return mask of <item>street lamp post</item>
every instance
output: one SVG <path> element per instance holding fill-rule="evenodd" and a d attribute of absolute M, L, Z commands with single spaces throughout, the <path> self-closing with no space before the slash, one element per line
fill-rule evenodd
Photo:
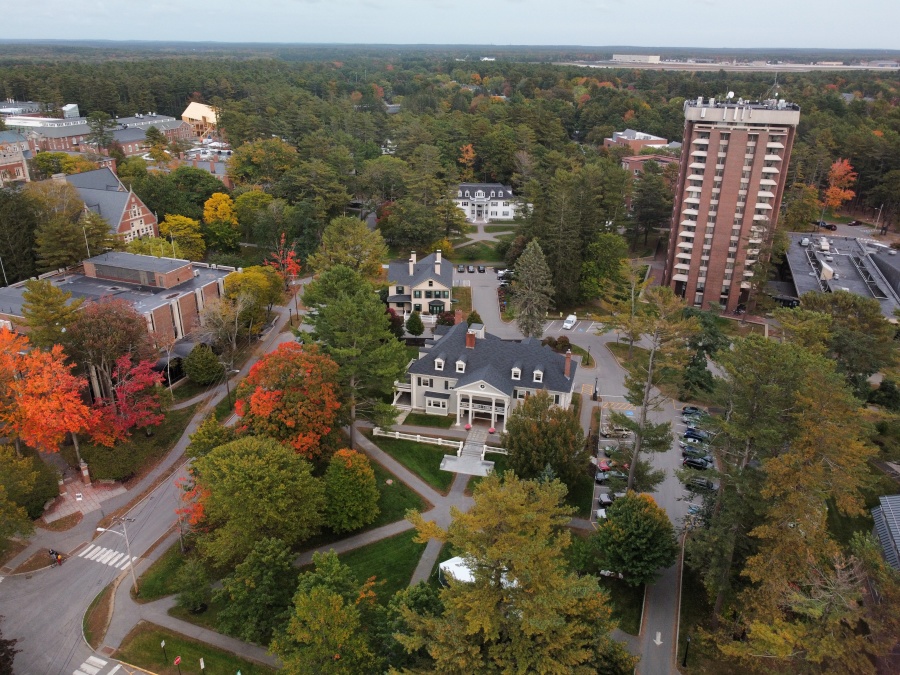
<path fill-rule="evenodd" d="M 682 667 L 687 668 L 687 663 L 688 655 L 691 642 L 691 636 L 687 636 L 686 641 L 686 646 L 684 655 L 682 663 Z"/>
<path fill-rule="evenodd" d="M 588 358 L 588 366 L 592 366 L 593 365 L 592 363 L 590 354 L 591 350 L 591 346 L 589 346 L 587 350 Z"/>
<path fill-rule="evenodd" d="M 8 282 L 5 270 L 5 266 L 4 266 L 2 261 L 2 257 L 0 257 L 0 269 L 2 269 L 3 276 L 4 280 L 4 284 L 7 286 L 9 285 Z"/>
<path fill-rule="evenodd" d="M 593 400 L 597 401 L 598 397 L 598 377 L 595 377 L 595 384 L 593 394 Z"/>
<path fill-rule="evenodd" d="M 105 532 L 107 531 L 124 537 L 126 545 L 126 554 L 128 557 L 128 564 L 133 583 L 133 589 L 136 596 L 138 595 L 138 586 L 134 570 L 133 558 L 132 558 L 130 550 L 130 543 L 127 532 L 126 522 L 134 522 L 134 518 L 126 518 L 122 517 L 117 521 L 122 525 L 123 531 L 122 533 L 106 528 L 95 528 L 100 532 Z"/>

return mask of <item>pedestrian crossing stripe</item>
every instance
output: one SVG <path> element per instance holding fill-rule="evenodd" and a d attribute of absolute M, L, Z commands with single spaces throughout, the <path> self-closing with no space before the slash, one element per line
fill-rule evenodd
<path fill-rule="evenodd" d="M 94 656 L 90 656 L 81 664 L 77 670 L 73 671 L 73 675 L 96 675 L 108 662 Z"/>
<path fill-rule="evenodd" d="M 593 386 L 585 382 L 582 386 L 582 390 L 581 392 L 583 396 L 591 396 L 593 393 Z"/>
<path fill-rule="evenodd" d="M 630 404 L 625 402 L 603 402 L 602 405 L 603 408 L 615 410 L 635 410 L 636 408 Z"/>
<path fill-rule="evenodd" d="M 127 554 L 115 550 L 97 546 L 92 544 L 79 553 L 78 557 L 108 565 L 117 569 L 124 569 L 132 562 L 138 558 L 133 556 L 129 561 Z"/>

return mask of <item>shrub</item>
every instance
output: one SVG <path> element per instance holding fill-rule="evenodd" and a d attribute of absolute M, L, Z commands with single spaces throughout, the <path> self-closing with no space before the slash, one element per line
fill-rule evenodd
<path fill-rule="evenodd" d="M 209 385 L 218 380 L 224 373 L 224 367 L 208 345 L 198 343 L 184 360 L 184 369 L 187 376 L 194 382 L 201 385 Z"/>
<path fill-rule="evenodd" d="M 483 321 L 477 311 L 473 310 L 468 316 L 466 320 L 468 325 L 470 326 L 475 323 L 483 325 Z"/>
<path fill-rule="evenodd" d="M 419 336 L 423 334 L 424 330 L 424 325 L 418 312 L 413 312 L 407 320 L 406 324 L 406 328 L 409 333 L 414 336 Z"/>
<path fill-rule="evenodd" d="M 450 311 L 446 311 L 439 314 L 437 318 L 436 324 L 443 326 L 451 326 L 455 325 L 455 313 Z"/>

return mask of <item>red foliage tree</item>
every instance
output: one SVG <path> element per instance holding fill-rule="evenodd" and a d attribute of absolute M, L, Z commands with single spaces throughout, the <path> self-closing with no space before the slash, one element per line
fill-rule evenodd
<path fill-rule="evenodd" d="M 854 198 L 856 193 L 849 188 L 856 182 L 857 174 L 847 159 L 839 159 L 832 164 L 829 173 L 828 179 L 829 185 L 824 194 L 824 203 L 826 207 L 833 210 L 838 208 L 845 202 Z"/>
<path fill-rule="evenodd" d="M 151 362 L 143 360 L 134 365 L 130 355 L 126 354 L 117 359 L 112 374 L 113 393 L 111 398 L 100 400 L 97 405 L 100 423 L 94 433 L 95 437 L 110 445 L 127 437 L 132 429 L 161 425 L 164 419 L 161 402 L 163 375 L 153 370 Z"/>
<path fill-rule="evenodd" d="M 282 278 L 285 285 L 285 290 L 289 289 L 290 280 L 295 279 L 300 273 L 302 268 L 297 258 L 297 254 L 294 248 L 294 243 L 288 245 L 286 241 L 286 235 L 283 231 L 274 251 L 269 254 L 269 258 L 265 261 L 265 265 L 274 267 Z"/>
<path fill-rule="evenodd" d="M 238 416 L 242 418 L 238 432 L 270 437 L 286 444 L 308 459 L 320 459 L 327 455 L 330 449 L 325 441 L 339 423 L 340 404 L 339 399 L 338 366 L 330 357 L 319 352 L 316 346 L 303 346 L 292 342 L 283 344 L 257 362 L 237 388 L 235 409 Z"/>
<path fill-rule="evenodd" d="M 76 434 L 93 429 L 96 417 L 83 399 L 86 381 L 70 373 L 75 364 L 67 364 L 63 348 L 57 344 L 49 351 L 34 349 L 27 351 L 29 344 L 27 339 L 13 334 L 6 329 L 1 329 L 0 335 L 0 385 L 4 389 L 0 403 L 0 421 L 6 433 L 18 442 L 22 441 L 31 446 L 52 452 L 56 452 L 68 433 L 72 433 L 79 464 L 81 460 Z"/>

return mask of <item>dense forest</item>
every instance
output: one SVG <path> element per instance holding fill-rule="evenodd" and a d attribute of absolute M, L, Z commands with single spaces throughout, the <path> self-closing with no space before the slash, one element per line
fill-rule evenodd
<path fill-rule="evenodd" d="M 50 61 L 48 54 L 60 46 L 30 46 L 0 60 L 0 97 L 41 101 L 53 108 L 76 101 L 84 114 L 101 111 L 113 116 L 148 110 L 178 117 L 189 101 L 207 102 L 219 110 L 221 128 L 236 150 L 230 169 L 236 185 L 233 197 L 260 190 L 282 208 L 259 202 L 241 225 L 243 240 L 267 244 L 285 230 L 304 259 L 314 251 L 329 220 L 344 213 L 351 201 L 378 212 L 381 231 L 395 252 L 411 246 L 423 250 L 460 232 L 463 225 L 452 210 L 439 208 L 460 180 L 495 181 L 509 185 L 534 208 L 528 210 L 523 237 L 541 239 L 553 273 L 558 305 L 576 301 L 584 287 L 582 254 L 610 224 L 630 228 L 635 240 L 665 223 L 665 200 L 628 213 L 623 199 L 640 192 L 619 164 L 621 152 L 602 148 L 602 139 L 626 127 L 680 141 L 684 98 L 723 96 L 729 90 L 749 100 L 776 95 L 799 104 L 803 110 L 787 183 L 824 189 L 832 162 L 845 157 L 859 175 L 848 208 L 872 212 L 882 207 L 881 218 L 892 223 L 900 207 L 900 74 L 887 71 L 781 73 L 776 84 L 768 73 L 666 72 L 633 69 L 595 70 L 507 59 L 490 62 L 465 59 L 457 49 L 242 46 L 229 56 L 224 45 L 210 45 L 189 56 L 168 47 L 131 52 L 119 46 L 77 47 L 66 59 Z M 120 173 L 156 212 L 198 216 L 203 202 L 173 212 L 177 185 L 131 162 Z M 0 256 L 12 256 L 24 235 L 6 233 Z M 509 243 L 514 258 L 527 241 Z M 399 114 L 388 114 L 385 103 L 400 104 Z M 34 271 L 26 264 L 17 278 Z M 671 177 L 659 184 L 671 189 Z"/>

